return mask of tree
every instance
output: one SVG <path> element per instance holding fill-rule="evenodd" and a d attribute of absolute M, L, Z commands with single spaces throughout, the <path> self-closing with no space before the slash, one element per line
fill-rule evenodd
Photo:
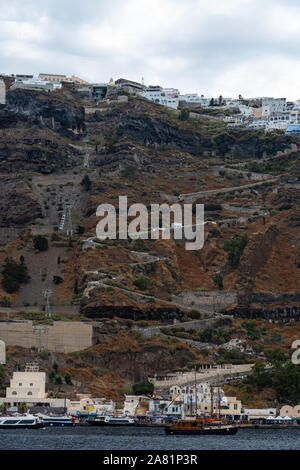
<path fill-rule="evenodd" d="M 132 177 L 136 175 L 137 171 L 137 167 L 132 165 L 126 165 L 121 171 L 121 176 L 126 177 Z"/>
<path fill-rule="evenodd" d="M 216 274 L 213 278 L 213 280 L 215 284 L 218 288 L 220 290 L 224 289 L 223 288 L 223 276 L 220 274 Z"/>
<path fill-rule="evenodd" d="M 18 263 L 11 257 L 6 257 L 4 263 L 2 273 L 2 285 L 6 292 L 11 293 L 17 292 L 21 284 L 29 281 L 30 277 L 28 273 L 28 270 L 23 260 Z"/>
<path fill-rule="evenodd" d="M 142 276 L 138 278 L 132 283 L 139 289 L 142 290 L 147 290 L 149 284 L 149 280 L 146 278 Z"/>
<path fill-rule="evenodd" d="M 275 369 L 280 369 L 278 368 L 286 362 L 287 362 L 288 358 L 285 352 L 279 348 L 274 348 L 265 351 L 265 356 L 268 363 Z"/>
<path fill-rule="evenodd" d="M 26 413 L 26 412 L 28 408 L 27 404 L 24 402 L 23 402 L 19 404 L 18 407 L 18 411 L 22 414 Z"/>
<path fill-rule="evenodd" d="M 7 411 L 9 407 L 9 403 L 5 402 L 0 406 L 1 413 L 5 415 L 7 414 Z"/>
<path fill-rule="evenodd" d="M 60 276 L 58 276 L 54 275 L 53 278 L 53 283 L 57 285 L 62 283 L 63 282 L 63 278 Z"/>
<path fill-rule="evenodd" d="M 139 395 L 148 394 L 152 396 L 153 394 L 154 389 L 154 385 L 150 382 L 145 380 L 145 381 L 140 382 L 133 385 L 133 391 L 135 395 Z"/>
<path fill-rule="evenodd" d="M 48 240 L 47 238 L 40 235 L 39 235 L 35 237 L 34 237 L 33 241 L 34 245 L 34 248 L 39 251 L 46 251 L 48 248 Z"/>
<path fill-rule="evenodd" d="M 91 188 L 91 181 L 88 175 L 85 175 L 82 180 L 81 183 L 81 185 L 86 189 L 84 190 L 89 191 Z"/>
<path fill-rule="evenodd" d="M 246 233 L 241 235 L 233 237 L 233 238 L 226 240 L 223 246 L 223 249 L 228 252 L 228 260 L 231 266 L 236 266 L 239 262 L 240 257 L 248 241 L 248 236 Z"/>
<path fill-rule="evenodd" d="M 189 116 L 189 110 L 187 109 L 182 109 L 178 118 L 180 119 L 178 120 L 188 120 Z"/>
<path fill-rule="evenodd" d="M 68 370 L 65 374 L 64 379 L 65 379 L 65 383 L 68 385 L 72 385 L 72 376 L 70 372 Z"/>

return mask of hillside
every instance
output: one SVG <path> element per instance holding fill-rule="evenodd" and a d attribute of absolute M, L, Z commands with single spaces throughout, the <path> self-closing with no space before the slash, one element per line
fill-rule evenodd
<path fill-rule="evenodd" d="M 86 360 L 90 350 L 77 352 L 83 366 L 52 354 L 46 362 L 36 356 L 45 370 L 51 370 L 51 361 L 57 360 L 63 372 L 68 369 L 79 382 L 85 368 L 86 390 L 113 396 L 109 386 L 112 373 L 116 384 L 113 393 L 119 393 L 124 384 L 135 382 L 155 373 L 190 367 L 209 360 L 249 360 L 244 356 L 234 358 L 218 355 L 218 349 L 232 338 L 242 337 L 246 332 L 236 326 L 246 319 L 256 319 L 259 325 L 274 321 L 281 337 L 280 341 L 271 340 L 252 349 L 251 361 L 264 361 L 263 350 L 275 346 L 288 350 L 290 338 L 297 338 L 297 325 L 289 338 L 285 339 L 286 322 L 298 322 L 300 313 L 300 205 L 299 144 L 297 138 L 277 133 L 265 135 L 262 131 L 228 130 L 222 121 L 206 119 L 180 119 L 180 114 L 140 98 L 129 97 L 127 104 L 115 100 L 100 102 L 96 108 L 81 100 L 74 90 L 64 89 L 50 93 L 16 89 L 8 91 L 7 106 L 0 108 L 0 261 L 4 267 L 7 256 L 25 263 L 30 279 L 9 292 L 2 278 L 0 293 L 4 322 L 9 312 L 10 320 L 31 318 L 38 322 L 57 320 L 97 322 L 117 322 L 116 331 L 111 328 L 97 339 L 91 350 L 96 362 Z M 182 240 L 101 240 L 96 239 L 97 208 L 100 203 L 118 204 L 119 195 L 128 195 L 128 205 L 141 202 L 147 207 L 155 203 L 205 203 L 205 244 L 201 251 L 187 251 Z M 187 335 L 177 334 L 175 351 L 169 332 L 145 336 L 147 327 L 171 326 L 173 322 L 218 318 L 222 314 L 233 316 L 234 328 L 208 352 L 202 353 L 195 338 L 203 329 L 200 325 Z M 59 227 L 66 202 L 72 205 L 73 234 L 71 240 Z M 45 319 L 43 289 L 52 289 L 53 319 Z M 48 249 L 40 252 L 33 244 L 38 234 L 48 239 Z M 133 377 L 129 367 L 133 353 L 139 367 Z M 131 327 L 137 324 L 142 339 L 133 339 Z M 99 380 L 93 370 L 98 367 L 106 370 Z M 7 376 L 16 360 L 12 349 Z M 28 354 L 22 351 L 17 358 L 20 362 Z M 83 166 L 87 153 L 89 166 Z M 90 184 L 82 184 L 87 175 Z"/>

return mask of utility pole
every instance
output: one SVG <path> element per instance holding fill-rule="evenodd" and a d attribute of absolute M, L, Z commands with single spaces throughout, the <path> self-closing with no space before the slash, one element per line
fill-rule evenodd
<path fill-rule="evenodd" d="M 85 141 L 85 150 L 84 163 L 84 167 L 89 167 L 89 151 L 88 144 L 89 140 L 87 138 Z"/>
<path fill-rule="evenodd" d="M 51 311 L 50 298 L 52 297 L 53 293 L 54 292 L 50 289 L 46 289 L 42 291 L 42 294 L 46 301 L 45 315 L 48 317 L 51 317 Z"/>
<path fill-rule="evenodd" d="M 47 329 L 45 328 L 47 327 L 35 327 L 34 330 L 34 332 L 37 332 L 39 337 L 38 349 L 38 353 L 40 353 L 42 349 L 42 333 L 46 334 Z"/>

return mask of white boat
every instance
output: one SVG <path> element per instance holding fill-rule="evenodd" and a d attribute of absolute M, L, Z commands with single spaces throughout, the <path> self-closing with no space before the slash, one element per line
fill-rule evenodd
<path fill-rule="evenodd" d="M 98 416 L 94 418 L 92 418 L 87 420 L 88 424 L 92 426 L 132 426 L 136 425 L 136 424 L 135 420 L 129 417 L 115 416 Z"/>
<path fill-rule="evenodd" d="M 44 425 L 42 421 L 39 417 L 32 415 L 27 414 L 27 415 L 14 416 L 10 416 L 0 417 L 0 429 L 37 429 L 43 427 L 44 427 Z"/>
<path fill-rule="evenodd" d="M 58 427 L 74 426 L 75 424 L 74 420 L 72 417 L 68 416 L 56 416 L 40 415 L 40 417 L 43 422 L 45 426 Z"/>

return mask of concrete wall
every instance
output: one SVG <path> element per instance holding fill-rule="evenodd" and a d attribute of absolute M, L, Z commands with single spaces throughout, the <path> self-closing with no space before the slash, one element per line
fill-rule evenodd
<path fill-rule="evenodd" d="M 42 347 L 52 352 L 62 352 L 67 353 L 82 350 L 91 346 L 93 338 L 93 325 L 81 322 L 73 322 L 53 322 L 53 325 L 38 325 L 47 330 L 42 333 Z M 39 333 L 33 330 L 35 327 L 32 321 L 13 321 L 11 322 L 0 322 L 0 339 L 4 341 L 8 347 L 8 345 L 14 346 L 17 345 L 25 348 L 38 347 L 39 341 Z"/>
<path fill-rule="evenodd" d="M 217 291 L 196 292 L 190 291 L 192 292 L 183 292 L 178 295 L 173 297 L 173 300 L 184 307 L 188 307 L 193 308 L 202 312 L 209 312 L 211 313 L 219 311 L 237 302 L 237 292 L 215 292 Z"/>

